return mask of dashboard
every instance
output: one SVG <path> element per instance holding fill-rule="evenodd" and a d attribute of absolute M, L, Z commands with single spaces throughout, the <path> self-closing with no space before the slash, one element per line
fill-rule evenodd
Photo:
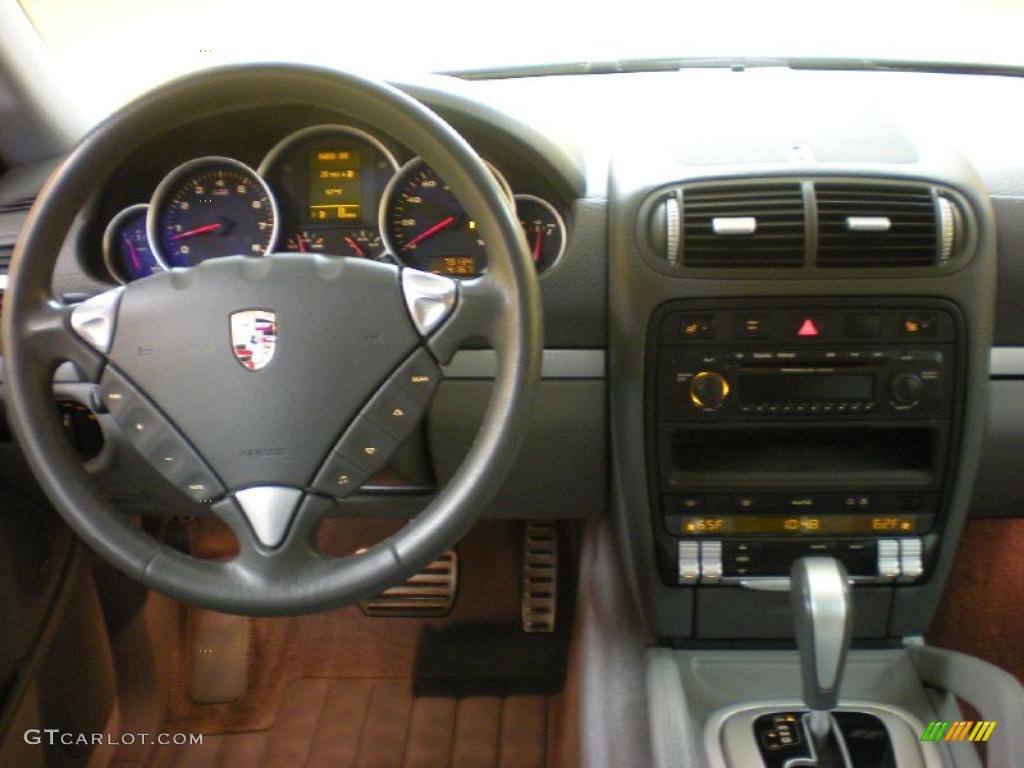
<path fill-rule="evenodd" d="M 846 548 L 857 578 L 858 636 L 919 634 L 939 596 L 965 514 L 1015 515 L 1024 480 L 1020 399 L 1024 394 L 1024 99 L 1021 79 L 930 74 L 712 70 L 465 82 L 448 77 L 401 86 L 446 118 L 489 163 L 518 214 L 538 270 L 544 306 L 545 358 L 536 411 L 520 458 L 488 515 L 534 519 L 614 515 L 623 556 L 652 636 L 670 638 L 782 637 L 789 629 L 783 597 L 766 589 L 806 547 Z M 64 295 L 88 295 L 165 268 L 184 267 L 229 253 L 314 252 L 327 256 L 378 259 L 462 279 L 486 270 L 485 245 L 442 180 L 380 126 L 360 124 L 340 109 L 279 107 L 213 114 L 134 149 L 85 206 L 54 277 Z M 426 427 L 392 472 L 387 499 L 345 498 L 342 513 L 409 517 L 459 464 L 489 396 L 493 362 L 485 349 L 459 352 L 427 413 Z M 878 262 L 907 243 L 881 244 L 868 262 L 850 238 L 882 236 L 883 230 L 919 249 L 900 264 Z M 137 475 L 115 493 L 135 509 L 151 513 L 167 499 L 139 497 Z M 42 183 L 0 179 L 0 199 L 33 195 Z M 928 338 L 902 336 L 928 326 L 930 317 L 944 318 Z M 906 388 L 942 384 L 930 402 Z M 854 335 L 850 326 L 878 321 L 880 330 Z M 966 105 L 935 120 L 935 104 Z M 754 626 L 744 619 L 767 606 L 768 619 Z M 24 213 L 14 211 L 2 220 L 15 230 Z"/>
<path fill-rule="evenodd" d="M 187 268 L 213 258 L 241 254 L 257 257 L 274 252 L 304 252 L 375 260 L 457 278 L 474 277 L 487 270 L 485 244 L 475 224 L 441 177 L 421 159 L 373 131 L 338 120 L 303 126 L 277 137 L 278 131 L 267 131 L 264 141 L 277 139 L 254 165 L 231 152 L 196 155 L 170 166 L 156 184 L 140 183 L 109 189 L 95 223 L 104 223 L 99 241 L 104 277 L 124 284 L 173 267 Z M 565 204 L 527 179 L 522 191 L 514 190 L 496 163 L 487 163 L 520 221 L 538 272 L 550 268 L 564 253 L 568 237 Z M 163 153 L 146 147 L 123 173 L 142 179 L 163 168 L 154 162 L 141 174 L 134 169 L 146 159 Z M 197 130 L 223 131 L 221 120 Z M 97 241 L 94 232 L 88 245 L 94 252 Z M 128 204 L 110 214 L 122 201 Z"/>

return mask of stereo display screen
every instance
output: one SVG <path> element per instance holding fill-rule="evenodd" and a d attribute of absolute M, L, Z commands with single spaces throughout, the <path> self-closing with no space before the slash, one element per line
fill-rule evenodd
<path fill-rule="evenodd" d="M 871 374 L 838 374 L 832 375 L 810 374 L 789 374 L 741 373 L 739 383 L 740 395 L 743 401 L 756 402 L 819 400 L 865 400 L 873 398 L 874 378 Z"/>

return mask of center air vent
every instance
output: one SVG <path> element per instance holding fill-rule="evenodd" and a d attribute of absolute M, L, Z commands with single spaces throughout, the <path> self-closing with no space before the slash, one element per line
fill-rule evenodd
<path fill-rule="evenodd" d="M 682 195 L 682 216 L 681 261 L 684 266 L 709 268 L 764 267 L 801 267 L 804 261 L 805 249 L 805 214 L 800 183 L 783 184 L 737 185 L 684 188 Z"/>
<path fill-rule="evenodd" d="M 827 183 L 818 183 L 816 187 L 819 235 L 817 264 L 821 267 L 882 267 L 933 266 L 950 258 L 956 234 L 957 209 L 949 199 L 935 195 L 929 187 L 922 185 Z"/>

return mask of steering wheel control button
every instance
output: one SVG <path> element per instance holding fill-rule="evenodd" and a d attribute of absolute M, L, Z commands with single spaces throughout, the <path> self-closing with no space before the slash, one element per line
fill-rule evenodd
<path fill-rule="evenodd" d="M 349 461 L 335 448 L 313 482 L 313 488 L 318 491 L 327 495 L 339 498 L 343 498 L 355 492 L 368 478 L 372 473 Z"/>
<path fill-rule="evenodd" d="M 223 494 L 225 488 L 171 423 L 167 421 L 157 409 L 122 376 L 111 367 L 107 366 L 100 381 L 98 397 L 120 428 L 126 439 L 162 476 L 197 503 L 206 503 Z"/>
<path fill-rule="evenodd" d="M 398 444 L 389 434 L 364 415 L 360 415 L 347 430 L 339 443 L 337 451 L 342 458 L 350 463 L 359 467 L 368 475 L 384 465 Z"/>
<path fill-rule="evenodd" d="M 363 414 L 400 444 L 410 435 L 422 416 L 426 406 L 395 384 L 389 381 L 364 409 Z"/>
<path fill-rule="evenodd" d="M 249 523 L 258 541 L 265 547 L 274 548 L 282 543 L 303 495 L 300 489 L 283 486 L 257 486 L 234 492 L 235 499 Z"/>
<path fill-rule="evenodd" d="M 443 276 L 411 269 L 403 269 L 402 274 L 402 288 L 406 304 L 411 317 L 420 334 L 425 337 L 434 331 L 450 314 L 455 304 L 457 292 L 457 285 L 455 281 Z"/>
<path fill-rule="evenodd" d="M 389 385 L 396 384 L 418 402 L 425 406 L 429 403 L 439 383 L 441 376 L 441 371 L 428 352 L 421 348 L 406 360 L 393 375 Z"/>
<path fill-rule="evenodd" d="M 74 331 L 93 348 L 104 354 L 108 354 L 112 346 L 118 305 L 123 292 L 123 287 L 119 287 L 92 297 L 77 305 L 72 309 L 70 322 Z"/>

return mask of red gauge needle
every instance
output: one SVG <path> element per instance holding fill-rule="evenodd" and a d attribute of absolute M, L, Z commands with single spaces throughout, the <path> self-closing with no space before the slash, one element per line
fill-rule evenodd
<path fill-rule="evenodd" d="M 430 237 L 451 225 L 457 220 L 453 215 L 448 217 L 437 223 L 415 237 L 403 246 L 402 250 L 407 250 L 424 240 Z"/>
<path fill-rule="evenodd" d="M 123 239 L 128 248 L 129 254 L 133 265 L 136 269 L 141 270 L 142 266 L 136 249 L 130 238 L 124 237 Z"/>
<path fill-rule="evenodd" d="M 305 254 L 306 250 L 304 243 L 305 239 L 301 236 L 296 236 L 296 240 L 298 247 L 298 251 Z"/>
<path fill-rule="evenodd" d="M 345 242 L 361 257 L 366 257 L 366 253 L 352 237 L 346 235 Z M 423 235 L 419 237 L 422 239 Z"/>
<path fill-rule="evenodd" d="M 195 236 L 211 232 L 215 232 L 223 227 L 223 222 L 216 222 L 210 224 L 204 225 L 193 229 L 178 233 L 170 237 L 170 241 L 175 241 L 189 237 Z"/>
<path fill-rule="evenodd" d="M 536 237 L 533 248 L 533 261 L 538 262 L 541 256 L 544 236 L 544 232 L 543 228 L 537 229 Z"/>

